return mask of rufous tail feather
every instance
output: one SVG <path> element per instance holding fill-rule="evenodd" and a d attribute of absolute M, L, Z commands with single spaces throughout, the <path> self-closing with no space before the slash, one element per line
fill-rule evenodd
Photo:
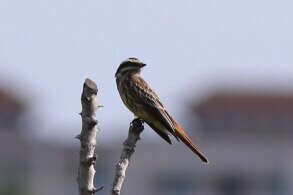
<path fill-rule="evenodd" d="M 174 127 L 176 130 L 176 134 L 182 142 L 192 150 L 203 162 L 208 163 L 209 163 L 208 159 L 205 156 L 199 149 L 196 145 L 193 144 L 191 140 L 186 134 L 182 128 L 173 120 L 174 126 Z"/>

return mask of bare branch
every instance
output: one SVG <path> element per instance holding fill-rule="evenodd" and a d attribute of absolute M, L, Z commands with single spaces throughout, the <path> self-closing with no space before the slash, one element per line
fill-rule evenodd
<path fill-rule="evenodd" d="M 81 144 L 80 153 L 80 161 L 77 181 L 79 186 L 79 195 L 92 195 L 96 192 L 102 189 L 102 187 L 98 188 L 98 189 L 94 187 L 94 181 L 95 171 L 94 167 L 97 157 L 95 152 L 96 146 L 97 123 L 96 116 L 96 109 L 98 108 L 96 98 L 98 90 L 97 86 L 94 82 L 89 79 L 86 79 L 83 86 L 83 90 L 81 98 L 82 110 L 80 114 L 82 119 L 82 130 L 80 134 L 75 137 L 80 140 Z"/>
<path fill-rule="evenodd" d="M 129 165 L 130 159 L 135 150 L 134 149 L 136 145 L 136 143 L 140 138 L 140 133 L 144 130 L 143 123 L 140 119 L 136 119 L 132 121 L 132 122 L 129 129 L 129 133 L 127 138 L 123 144 L 123 149 L 120 158 L 119 162 L 116 165 L 116 170 L 112 188 L 110 195 L 120 195 L 121 189 L 122 188 L 125 177 L 126 169 L 127 169 Z"/>

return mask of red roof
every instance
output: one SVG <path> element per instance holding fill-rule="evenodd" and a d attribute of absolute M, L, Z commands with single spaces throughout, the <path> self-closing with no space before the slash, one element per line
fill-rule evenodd
<path fill-rule="evenodd" d="M 0 90 L 0 112 L 2 109 L 2 111 L 17 112 L 21 112 L 25 109 L 24 107 L 24 103 L 15 95 L 5 90 L 1 89 Z"/>
<path fill-rule="evenodd" d="M 198 104 L 194 106 L 196 111 L 201 111 L 209 109 L 218 109 L 239 110 L 261 111 L 278 112 L 293 112 L 293 94 L 268 94 L 246 93 L 219 92 L 208 96 L 204 99 Z"/>

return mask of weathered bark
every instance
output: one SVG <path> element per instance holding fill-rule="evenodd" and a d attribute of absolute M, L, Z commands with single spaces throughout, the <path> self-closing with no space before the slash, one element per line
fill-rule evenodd
<path fill-rule="evenodd" d="M 80 140 L 81 145 L 80 152 L 80 161 L 77 180 L 79 188 L 79 195 L 92 195 L 96 192 L 102 189 L 102 187 L 97 189 L 94 185 L 95 167 L 94 169 L 95 162 L 97 158 L 95 150 L 96 150 L 96 141 L 97 127 L 96 111 L 98 107 L 96 98 L 98 90 L 97 86 L 94 82 L 89 79 L 86 79 L 83 86 L 83 91 L 81 97 L 82 110 L 81 114 L 82 122 L 82 129 L 80 135 L 75 137 Z"/>
<path fill-rule="evenodd" d="M 136 119 L 134 120 L 133 120 L 130 126 L 128 136 L 124 143 L 123 144 L 123 149 L 120 158 L 119 162 L 116 164 L 116 168 L 115 175 L 110 195 L 120 195 L 120 194 L 123 184 L 125 177 L 126 169 L 127 169 L 129 165 L 130 159 L 135 150 L 134 149 L 136 145 L 136 143 L 140 138 L 140 134 L 143 130 L 144 129 L 142 120 Z"/>

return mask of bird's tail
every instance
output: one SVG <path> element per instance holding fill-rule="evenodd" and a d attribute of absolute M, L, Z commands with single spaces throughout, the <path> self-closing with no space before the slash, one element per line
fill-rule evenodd
<path fill-rule="evenodd" d="M 177 130 L 176 133 L 176 134 L 182 142 L 192 150 L 203 162 L 208 163 L 209 163 L 208 159 L 205 156 L 199 149 L 196 145 L 193 144 L 191 140 L 180 126 L 181 125 L 177 124 L 173 119 L 173 124 L 175 129 Z"/>

